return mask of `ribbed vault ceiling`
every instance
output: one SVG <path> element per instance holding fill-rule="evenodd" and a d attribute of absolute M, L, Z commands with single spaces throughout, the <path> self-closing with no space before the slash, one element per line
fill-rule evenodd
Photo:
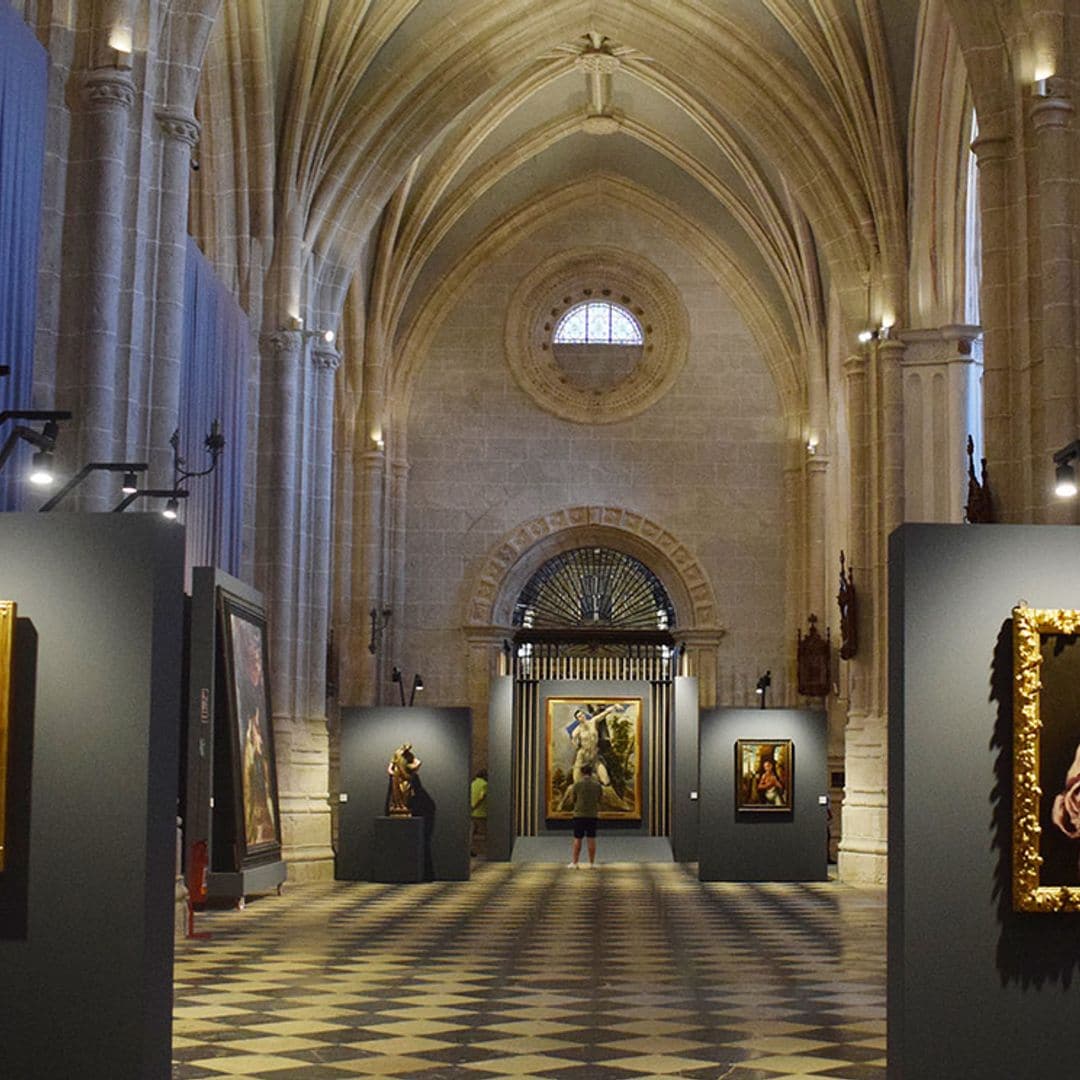
<path fill-rule="evenodd" d="M 852 312 L 864 306 L 867 275 L 884 266 L 904 267 L 907 230 L 902 162 L 919 3 L 912 0 L 366 0 L 266 0 L 278 114 L 280 217 L 295 233 L 293 243 L 335 267 L 356 267 L 369 240 L 377 251 L 370 290 L 374 315 L 387 343 L 401 338 L 431 290 L 498 224 L 516 212 L 592 175 L 615 176 L 656 195 L 735 265 L 755 303 L 765 304 L 792 349 L 812 367 L 821 349 L 823 282 L 832 281 Z"/>

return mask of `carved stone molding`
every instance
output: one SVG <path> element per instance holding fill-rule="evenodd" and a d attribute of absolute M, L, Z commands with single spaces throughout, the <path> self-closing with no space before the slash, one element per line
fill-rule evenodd
<path fill-rule="evenodd" d="M 618 248 L 597 246 L 560 252 L 534 269 L 521 283 L 509 302 L 505 332 L 506 359 L 520 387 L 542 408 L 566 420 L 592 425 L 629 419 L 647 409 L 670 389 L 686 361 L 689 319 L 676 288 L 662 272 L 639 255 Z M 577 384 L 557 360 L 553 341 L 554 329 L 567 310 L 589 300 L 609 302 L 626 308 L 641 325 L 644 340 L 640 357 L 629 372 L 612 384 L 599 388 Z"/>
<path fill-rule="evenodd" d="M 302 348 L 303 338 L 302 331 L 285 330 L 283 329 L 262 334 L 259 338 L 261 353 L 277 356 L 291 354 L 299 357 Z"/>
<path fill-rule="evenodd" d="M 321 371 L 335 372 L 341 364 L 341 352 L 332 345 L 321 343 L 315 345 L 312 350 L 312 357 L 315 367 Z"/>
<path fill-rule="evenodd" d="M 160 108 L 155 113 L 155 117 L 166 137 L 186 144 L 193 147 L 198 143 L 201 132 L 201 126 L 192 114 L 176 109 Z"/>
<path fill-rule="evenodd" d="M 711 582 L 695 555 L 669 531 L 641 514 L 616 506 L 581 506 L 555 511 L 519 525 L 496 544 L 481 567 L 467 604 L 465 625 L 468 629 L 500 624 L 501 604 L 508 590 L 515 593 L 517 579 L 523 583 L 537 566 L 559 550 L 585 543 L 601 543 L 622 549 L 639 558 L 663 580 L 679 614 L 679 631 L 693 629 L 716 631 L 717 609 Z"/>
<path fill-rule="evenodd" d="M 80 95 L 84 107 L 91 111 L 99 111 L 109 109 L 130 109 L 135 102 L 136 92 L 130 73 L 121 69 L 105 68 L 92 70 L 85 75 L 80 90 Z"/>

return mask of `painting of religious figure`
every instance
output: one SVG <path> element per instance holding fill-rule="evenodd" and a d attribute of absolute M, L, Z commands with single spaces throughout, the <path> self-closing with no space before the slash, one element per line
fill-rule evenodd
<path fill-rule="evenodd" d="M 582 766 L 589 765 L 603 788 L 599 817 L 611 820 L 641 820 L 641 766 L 642 699 L 638 698 L 578 698 L 548 697 L 546 712 L 547 753 L 546 762 L 546 818 L 551 819 L 569 819 L 573 817 L 571 793 L 574 782 L 582 777 Z"/>
<path fill-rule="evenodd" d="M 1080 662 L 1080 610 L 1014 608 L 1013 613 L 1014 669 L 1013 750 L 1013 899 L 1015 909 L 1029 911 L 1080 911 Z"/>
<path fill-rule="evenodd" d="M 277 856 L 281 845 L 280 822 L 267 658 L 266 625 L 264 615 L 222 590 L 219 595 L 223 634 L 227 701 L 232 750 L 234 799 L 237 818 L 236 841 L 239 866 Z"/>
<path fill-rule="evenodd" d="M 793 746 L 791 740 L 751 740 L 741 739 L 736 741 L 736 810 L 741 811 L 761 811 L 790 812 L 793 807 Z"/>
<path fill-rule="evenodd" d="M 10 725 L 11 693 L 15 634 L 16 606 L 14 602 L 0 601 L 0 873 L 4 872 L 7 840 L 6 831 L 7 781 L 9 760 L 8 749 Z"/>

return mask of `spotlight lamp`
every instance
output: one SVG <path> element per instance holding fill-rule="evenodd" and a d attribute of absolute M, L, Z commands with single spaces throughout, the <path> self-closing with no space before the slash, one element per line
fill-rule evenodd
<path fill-rule="evenodd" d="M 766 706 L 766 693 L 771 684 L 771 669 L 768 669 L 757 681 L 755 691 L 759 698 L 760 702 L 760 706 L 763 710 Z"/>
<path fill-rule="evenodd" d="M 1061 498 L 1075 498 L 1078 490 L 1076 474 L 1076 466 L 1080 458 L 1080 440 L 1075 440 L 1053 454 L 1055 469 L 1055 495 Z"/>
<path fill-rule="evenodd" d="M 114 514 L 123 512 L 136 500 L 145 498 L 166 500 L 165 507 L 161 510 L 162 516 L 170 520 L 176 520 L 179 508 L 179 501 L 189 497 L 189 491 L 177 488 L 179 489 L 148 489 L 140 490 L 127 494 L 113 510 Z"/>
<path fill-rule="evenodd" d="M 59 432 L 58 421 L 71 419 L 71 411 L 8 410 L 0 412 L 0 425 L 8 420 L 43 421 L 43 426 L 40 432 L 24 425 L 15 426 L 0 449 L 0 470 L 14 453 L 20 440 L 27 442 L 36 448 L 29 476 L 30 481 L 37 486 L 48 486 L 54 482 L 53 453 Z"/>
<path fill-rule="evenodd" d="M 413 706 L 417 692 L 422 692 L 424 689 L 424 684 L 422 676 L 419 673 L 415 673 L 413 681 L 408 706 Z"/>
<path fill-rule="evenodd" d="M 100 471 L 123 473 L 122 492 L 126 495 L 134 495 L 138 489 L 137 474 L 146 472 L 148 468 L 147 463 L 126 462 L 97 462 L 87 464 L 45 503 L 40 508 L 41 513 L 50 511 L 64 499 L 93 472 Z"/>
<path fill-rule="evenodd" d="M 877 330 L 865 329 L 857 335 L 858 341 L 862 344 L 866 344 L 877 338 Z"/>

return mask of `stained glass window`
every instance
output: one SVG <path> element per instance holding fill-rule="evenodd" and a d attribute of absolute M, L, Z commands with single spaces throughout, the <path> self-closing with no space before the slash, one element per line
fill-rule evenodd
<path fill-rule="evenodd" d="M 568 311 L 557 324 L 553 339 L 555 344 L 594 344 L 643 345 L 643 334 L 640 326 L 631 313 L 621 306 L 606 302 L 589 301 L 575 306 Z"/>

